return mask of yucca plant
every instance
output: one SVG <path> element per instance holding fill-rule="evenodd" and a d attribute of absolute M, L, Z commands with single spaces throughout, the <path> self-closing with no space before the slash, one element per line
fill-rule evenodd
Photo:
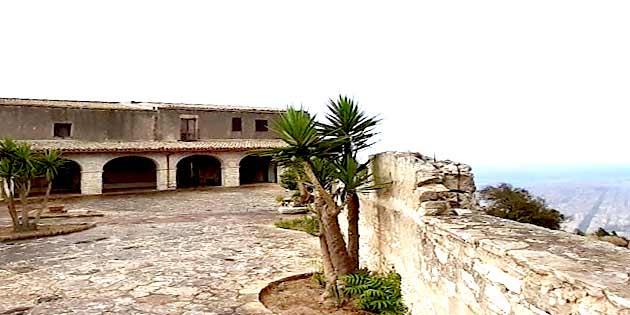
<path fill-rule="evenodd" d="M 263 154 L 272 156 L 278 164 L 298 164 L 303 168 L 305 179 L 315 190 L 314 208 L 320 223 L 320 244 L 322 252 L 324 271 L 329 289 L 337 291 L 337 279 L 358 269 L 358 216 L 359 204 L 357 192 L 369 183 L 368 165 L 357 162 L 357 153 L 372 144 L 370 139 L 375 135 L 374 128 L 378 122 L 376 118 L 368 116 L 360 110 L 358 104 L 348 97 L 340 96 L 337 100 L 330 100 L 325 122 L 321 123 L 302 109 L 290 108 L 273 123 L 271 129 L 286 143 L 285 147 L 267 151 Z M 348 233 L 350 237 L 347 246 L 338 221 L 338 214 L 346 207 L 348 208 L 349 224 Z"/>
<path fill-rule="evenodd" d="M 38 174 L 39 176 L 43 176 L 46 180 L 47 184 L 46 192 L 41 207 L 37 210 L 34 222 L 34 226 L 38 225 L 43 211 L 48 208 L 48 203 L 52 188 L 54 178 L 56 177 L 60 168 L 65 164 L 66 160 L 64 160 L 59 152 L 55 150 L 45 150 L 39 157 L 36 161 Z"/>
<path fill-rule="evenodd" d="M 336 163 L 337 177 L 342 184 L 341 196 L 345 203 L 347 209 L 348 231 L 348 251 L 354 270 L 359 268 L 359 230 L 358 226 L 360 207 L 358 193 L 361 189 L 365 189 L 370 180 L 367 162 L 362 164 L 357 161 L 357 153 L 372 145 L 373 137 L 378 134 L 374 131 L 380 120 L 375 116 L 370 116 L 360 109 L 359 104 L 349 97 L 340 95 L 336 100 L 329 99 L 328 112 L 326 116 L 326 122 L 317 124 L 320 132 L 324 135 L 324 139 L 343 139 L 343 144 L 337 147 L 339 156 Z"/>
<path fill-rule="evenodd" d="M 39 209 L 36 221 L 32 223 L 29 218 L 30 206 L 28 202 L 28 197 L 30 193 L 33 179 L 40 176 L 44 176 L 48 182 L 48 190 L 45 199 L 46 203 L 52 187 L 52 181 L 56 175 L 63 161 L 60 154 L 55 151 L 47 151 L 43 153 L 33 151 L 28 143 L 17 143 L 10 139 L 5 139 L 0 142 L 0 191 L 3 198 L 6 199 L 8 210 L 12 221 L 14 232 L 36 229 L 39 216 L 40 216 L 43 209 Z M 17 211 L 16 197 L 18 197 L 21 205 L 19 214 Z"/>

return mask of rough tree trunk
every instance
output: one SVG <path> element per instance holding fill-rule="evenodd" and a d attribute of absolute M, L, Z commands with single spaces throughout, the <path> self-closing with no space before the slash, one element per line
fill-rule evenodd
<path fill-rule="evenodd" d="M 326 280 L 324 292 L 321 297 L 323 301 L 324 300 L 332 296 L 336 292 L 337 276 L 332 263 L 326 240 L 324 233 L 320 233 L 319 238 L 320 244 L 320 248 L 322 253 L 323 271 Z"/>
<path fill-rule="evenodd" d="M 347 209 L 348 231 L 348 252 L 351 262 L 352 266 L 355 271 L 359 269 L 359 211 L 360 207 L 358 195 L 356 193 L 352 193 L 348 195 Z"/>
<path fill-rule="evenodd" d="M 13 195 L 12 185 L 9 181 L 3 180 L 0 182 L 1 186 L 0 189 L 2 193 L 2 197 L 6 200 L 7 204 L 8 211 L 12 221 L 12 226 L 14 231 L 19 230 L 19 220 L 15 204 L 15 199 Z"/>
<path fill-rule="evenodd" d="M 321 221 L 320 232 L 325 235 L 326 242 L 330 256 L 337 278 L 354 271 L 339 224 L 338 217 L 340 210 L 333 198 L 323 187 L 315 175 L 310 164 L 305 162 L 304 167 L 306 174 L 314 185 L 319 196 L 318 197 L 323 199 L 324 203 L 323 207 L 320 209 L 319 214 Z"/>
<path fill-rule="evenodd" d="M 300 177 L 297 183 L 297 187 L 300 194 L 300 203 L 301 205 L 305 205 L 309 203 L 310 195 L 310 193 L 307 188 L 302 181 L 302 180 Z"/>
<path fill-rule="evenodd" d="M 17 187 L 20 192 L 20 196 L 21 212 L 20 210 L 21 221 L 19 227 L 19 231 L 27 231 L 35 229 L 30 223 L 29 214 L 30 210 L 30 206 L 27 198 L 30 192 L 30 182 L 23 187 Z"/>
<path fill-rule="evenodd" d="M 35 219 L 33 223 L 34 228 L 35 227 L 36 229 L 38 225 L 41 217 L 42 212 L 48 207 L 48 203 L 50 194 L 52 189 L 52 181 L 48 181 L 47 190 L 42 203 L 41 207 L 37 210 Z"/>

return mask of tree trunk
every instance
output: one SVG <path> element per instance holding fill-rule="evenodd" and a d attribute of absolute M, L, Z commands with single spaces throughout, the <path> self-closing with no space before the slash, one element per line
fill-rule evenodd
<path fill-rule="evenodd" d="M 15 203 L 11 182 L 3 179 L 0 183 L 1 185 L 0 190 L 2 194 L 2 197 L 6 200 L 7 204 L 8 211 L 12 221 L 12 226 L 14 231 L 19 230 L 19 220 L 16 208 Z"/>
<path fill-rule="evenodd" d="M 352 265 L 338 220 L 338 215 L 340 211 L 331 194 L 325 190 L 314 173 L 311 165 L 305 161 L 304 168 L 305 172 L 313 184 L 320 198 L 324 201 L 319 213 L 321 221 L 320 232 L 324 234 L 333 267 L 337 278 L 354 271 Z"/>
<path fill-rule="evenodd" d="M 349 194 L 348 198 L 347 209 L 348 231 L 348 252 L 351 262 L 352 266 L 355 271 L 359 269 L 359 211 L 360 207 L 358 195 L 354 192 Z"/>
<path fill-rule="evenodd" d="M 302 179 L 300 178 L 298 178 L 297 187 L 300 194 L 300 205 L 304 205 L 308 204 L 310 197 L 310 193 L 307 188 L 302 181 Z"/>
<path fill-rule="evenodd" d="M 52 181 L 49 180 L 48 182 L 46 194 L 45 195 L 41 207 L 37 210 L 35 219 L 33 225 L 36 229 L 38 225 L 41 217 L 42 212 L 48 207 L 48 205 L 49 198 L 52 188 Z"/>
<path fill-rule="evenodd" d="M 322 301 L 330 297 L 336 293 L 337 289 L 337 276 L 331 261 L 331 259 L 326 240 L 324 233 L 320 233 L 319 238 L 320 243 L 320 247 L 322 255 L 323 271 L 326 281 L 324 293 L 322 295 Z"/>
<path fill-rule="evenodd" d="M 18 189 L 20 193 L 21 215 L 21 220 L 20 231 L 28 231 L 34 229 L 30 222 L 29 216 L 30 208 L 27 198 L 30 191 L 30 183 L 18 186 Z"/>
<path fill-rule="evenodd" d="M 329 206 L 325 206 L 322 216 L 323 230 L 326 236 L 326 240 L 331 258 L 337 277 L 340 277 L 354 271 L 350 257 L 348 254 L 345 241 L 339 224 L 337 215 L 333 215 L 327 208 Z"/>

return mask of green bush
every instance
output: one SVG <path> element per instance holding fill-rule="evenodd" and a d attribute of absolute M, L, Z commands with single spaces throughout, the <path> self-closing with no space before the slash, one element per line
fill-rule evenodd
<path fill-rule="evenodd" d="M 541 198 L 533 196 L 530 192 L 522 188 L 515 188 L 508 184 L 501 184 L 497 186 L 490 186 L 483 189 L 480 192 L 481 199 L 487 204 L 484 209 L 487 214 L 524 223 L 528 223 L 556 230 L 560 229 L 561 223 L 566 219 L 560 212 L 547 206 L 545 200 Z"/>
<path fill-rule="evenodd" d="M 352 298 L 353 298 L 358 308 L 379 314 L 392 315 L 403 315 L 409 313 L 402 301 L 402 297 L 400 289 L 400 284 L 401 280 L 400 275 L 393 271 L 386 274 L 378 274 L 372 273 L 363 269 L 356 273 L 347 275 L 342 278 L 344 284 L 343 293 Z"/>
<path fill-rule="evenodd" d="M 288 167 L 287 167 L 285 171 L 285 172 L 280 175 L 280 184 L 283 188 L 291 190 L 296 190 L 298 189 L 297 185 L 299 177 L 300 171 L 296 166 L 292 165 Z"/>
<path fill-rule="evenodd" d="M 316 217 L 306 215 L 302 217 L 290 219 L 285 219 L 275 222 L 274 225 L 279 228 L 289 229 L 294 230 L 302 231 L 315 236 L 319 236 L 319 223 Z"/>

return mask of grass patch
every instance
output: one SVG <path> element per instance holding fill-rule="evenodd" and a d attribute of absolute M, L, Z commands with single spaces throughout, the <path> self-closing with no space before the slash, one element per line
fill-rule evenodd
<path fill-rule="evenodd" d="M 319 236 L 319 223 L 316 217 L 309 216 L 303 216 L 303 217 L 288 219 L 283 219 L 278 221 L 273 224 L 279 228 L 302 231 L 315 236 Z"/>
<path fill-rule="evenodd" d="M 21 232 L 15 233 L 11 227 L 5 227 L 7 226 L 0 227 L 0 242 L 28 239 L 61 235 L 82 231 L 95 227 L 97 224 L 89 223 L 84 223 L 80 224 L 47 225 L 42 225 L 38 226 L 37 230 Z"/>

